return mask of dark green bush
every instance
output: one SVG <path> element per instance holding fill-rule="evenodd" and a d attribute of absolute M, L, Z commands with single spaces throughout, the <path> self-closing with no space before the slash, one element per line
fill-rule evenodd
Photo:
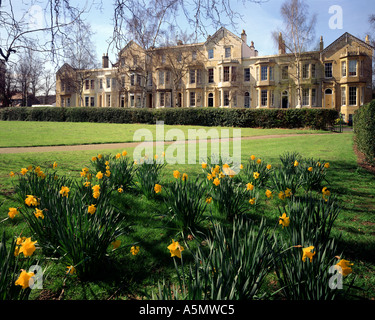
<path fill-rule="evenodd" d="M 354 117 L 354 126 L 355 142 L 358 150 L 364 154 L 366 158 L 369 163 L 375 165 L 375 109 L 375 100 L 373 100 L 367 104 L 362 106 L 355 112 Z"/>
<path fill-rule="evenodd" d="M 176 108 L 154 109 L 135 109 L 113 108 L 81 107 L 57 108 L 59 107 L 47 107 L 29 108 L 23 107 L 21 108 L 8 108 L 0 109 L 0 120 L 9 121 L 47 121 L 70 122 L 135 123 L 154 124 L 158 121 L 163 121 L 167 125 L 189 125 L 212 126 L 235 127 L 270 128 L 300 128 L 325 129 L 333 125 L 338 115 L 336 110 L 316 109 L 246 109 L 240 108 L 232 109 L 210 108 Z"/>

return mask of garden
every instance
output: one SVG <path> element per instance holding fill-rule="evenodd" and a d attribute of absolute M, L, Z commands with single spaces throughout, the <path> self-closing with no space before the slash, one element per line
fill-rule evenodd
<path fill-rule="evenodd" d="M 340 300 L 375 299 L 374 224 L 375 192 L 373 175 L 358 167 L 353 149 L 353 133 L 294 136 L 276 139 L 242 141 L 241 163 L 234 163 L 222 156 L 214 155 L 193 165 L 166 164 L 165 153 L 144 154 L 139 160 L 132 157 L 133 149 L 119 150 L 103 150 L 74 152 L 5 154 L 1 155 L 2 168 L 0 229 L 1 233 L 0 255 L 1 259 L 0 300 L 288 300 Z"/>

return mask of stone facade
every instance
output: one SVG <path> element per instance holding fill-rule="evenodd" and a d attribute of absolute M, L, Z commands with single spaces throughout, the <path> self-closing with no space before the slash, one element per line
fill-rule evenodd
<path fill-rule="evenodd" d="M 364 41 L 346 33 L 325 48 L 321 37 L 319 51 L 303 52 L 300 63 L 300 86 L 297 85 L 297 68 L 293 54 L 286 54 L 282 35 L 279 36 L 279 54 L 260 57 L 252 41 L 249 46 L 245 31 L 238 37 L 223 27 L 203 43 L 185 44 L 180 42 L 176 45 L 145 50 L 133 41 L 120 51 L 117 63 L 109 67 L 108 57 L 104 54 L 102 68 L 94 70 L 76 70 L 65 64 L 58 72 L 56 84 L 57 106 L 136 107 L 152 108 L 175 107 L 282 108 L 333 108 L 341 112 L 346 121 L 350 121 L 355 110 L 372 99 L 372 63 L 373 49 L 367 36 Z"/>

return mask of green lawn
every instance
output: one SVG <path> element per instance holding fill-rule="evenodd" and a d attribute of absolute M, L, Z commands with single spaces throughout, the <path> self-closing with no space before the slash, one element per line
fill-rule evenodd
<path fill-rule="evenodd" d="M 279 156 L 287 151 L 291 152 L 295 151 L 307 158 L 312 157 L 317 160 L 328 161 L 331 165 L 328 173 L 329 189 L 341 200 L 342 209 L 333 229 L 335 238 L 341 235 L 339 244 L 347 259 L 354 262 L 353 271 L 358 278 L 356 284 L 365 289 L 361 296 L 371 299 L 375 298 L 375 216 L 375 181 L 374 176 L 358 167 L 353 149 L 353 133 L 313 135 L 260 140 L 243 140 L 241 156 L 244 163 L 253 154 L 276 167 L 280 164 Z M 165 212 L 165 204 L 157 200 L 148 200 L 138 194 L 124 194 L 118 196 L 117 202 L 126 208 L 129 221 L 133 224 L 133 232 L 122 238 L 123 243 L 138 243 L 141 248 L 140 254 L 136 256 L 129 255 L 128 248 L 118 253 L 116 260 L 120 265 L 118 274 L 106 277 L 97 281 L 82 282 L 75 277 L 68 278 L 65 284 L 62 275 L 66 266 L 49 261 L 44 262 L 50 266 L 48 279 L 44 282 L 45 289 L 44 293 L 49 293 L 52 297 L 60 294 L 64 288 L 64 299 L 107 299 L 112 296 L 122 299 L 138 298 L 143 295 L 143 289 L 156 285 L 157 281 L 174 274 L 174 266 L 166 246 L 170 244 L 173 233 L 164 228 L 160 218 Z M 123 151 L 122 149 L 104 150 L 99 150 L 74 152 L 0 154 L 0 202 L 5 202 L 0 209 L 0 231 L 4 226 L 9 234 L 28 233 L 25 224 L 19 219 L 11 220 L 7 218 L 8 207 L 17 206 L 9 174 L 10 170 L 18 173 L 20 169 L 29 165 L 39 165 L 43 168 L 49 168 L 55 160 L 58 164 L 58 175 L 65 175 L 79 178 L 79 173 L 84 166 L 88 166 L 91 158 L 99 153 L 112 154 Z M 106 141 L 103 136 L 102 142 L 116 142 L 116 131 L 125 130 L 126 126 L 116 125 L 103 125 L 101 132 L 95 124 L 82 124 L 85 129 L 80 141 L 72 134 L 69 139 L 69 144 L 89 142 L 90 134 L 95 136 L 91 138 L 98 143 L 106 130 L 110 136 Z M 23 124 L 32 131 L 30 142 L 34 145 L 56 143 L 59 135 L 55 134 L 44 141 L 38 135 L 38 130 L 31 129 L 31 123 L 22 123 L 22 129 L 17 123 L 13 123 L 15 132 L 20 134 L 13 139 L 23 146 L 20 132 L 24 129 Z M 177 169 L 182 172 L 187 172 L 191 177 L 202 171 L 198 162 L 194 165 L 187 164 L 169 165 L 164 169 L 163 182 L 171 181 L 173 170 Z M 279 134 L 284 130 L 268 130 L 242 129 L 242 135 L 262 135 Z M 255 213 L 272 221 L 279 215 L 275 210 L 266 210 Z M 46 126 L 43 132 L 49 132 L 54 124 L 46 123 L 38 123 L 41 127 Z M 138 126 L 133 124 L 125 136 L 130 136 Z M 12 142 L 1 142 L 2 146 L 10 146 Z M 133 149 L 127 149 L 128 155 L 132 155 Z M 69 124 L 63 124 L 61 128 L 67 128 Z M 2 132 L 2 141 L 6 135 Z M 75 135 L 79 132 L 76 128 Z"/>
<path fill-rule="evenodd" d="M 154 140 L 156 137 L 156 125 L 130 124 L 89 123 L 42 122 L 0 121 L 0 147 L 46 146 L 59 145 L 93 144 L 133 142 L 133 137 L 135 132 L 140 129 L 146 129 L 152 133 Z M 328 133 L 325 131 L 317 131 L 305 129 L 262 129 L 242 128 L 240 133 L 243 137 L 266 135 L 295 134 Z M 207 127 L 185 126 L 164 126 L 165 133 L 171 129 L 181 129 L 186 139 L 188 138 L 188 129 L 212 129 Z M 232 128 L 226 128 L 214 127 L 214 129 L 228 129 L 231 138 L 233 134 Z"/>

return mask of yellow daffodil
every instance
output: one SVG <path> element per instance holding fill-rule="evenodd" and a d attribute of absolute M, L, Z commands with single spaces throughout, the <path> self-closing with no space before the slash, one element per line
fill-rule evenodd
<path fill-rule="evenodd" d="M 268 190 L 267 189 L 265 193 L 267 197 L 268 198 L 272 198 L 273 194 L 272 196 L 272 191 Z"/>
<path fill-rule="evenodd" d="M 212 180 L 213 178 L 212 174 L 208 174 L 207 177 L 208 180 Z"/>
<path fill-rule="evenodd" d="M 253 175 L 254 179 L 258 179 L 260 175 L 258 172 L 254 172 Z"/>
<path fill-rule="evenodd" d="M 85 187 L 89 187 L 91 184 L 92 183 L 88 181 L 87 180 L 84 184 Z"/>
<path fill-rule="evenodd" d="M 286 213 L 282 213 L 284 214 L 280 217 L 279 218 L 279 224 L 282 225 L 282 228 L 287 227 L 289 226 L 290 222 L 290 218 L 286 216 Z"/>
<path fill-rule="evenodd" d="M 240 170 L 242 170 L 244 168 L 242 163 L 241 165 L 240 163 Z"/>
<path fill-rule="evenodd" d="M 103 155 L 102 157 L 102 154 L 98 154 L 97 158 L 98 156 L 98 159 L 102 159 Z"/>
<path fill-rule="evenodd" d="M 68 192 L 69 194 L 70 190 L 68 187 L 64 186 L 63 186 L 60 191 L 59 193 L 64 197 L 68 197 Z"/>
<path fill-rule="evenodd" d="M 118 192 L 121 193 L 123 193 L 123 189 L 122 188 L 118 188 Z"/>
<path fill-rule="evenodd" d="M 156 193 L 160 193 L 162 190 L 162 186 L 158 184 L 157 183 L 154 187 L 155 194 Z"/>
<path fill-rule="evenodd" d="M 107 166 L 109 166 L 109 161 L 106 161 L 105 164 Z"/>
<path fill-rule="evenodd" d="M 296 160 L 294 163 L 294 165 L 296 168 L 299 164 L 300 163 Z"/>
<path fill-rule="evenodd" d="M 215 178 L 213 182 L 217 187 L 220 183 L 220 179 L 216 178 Z"/>
<path fill-rule="evenodd" d="M 269 170 L 273 167 L 271 166 L 273 165 L 269 164 L 265 167 Z"/>
<path fill-rule="evenodd" d="M 325 169 L 326 168 L 329 168 L 330 166 L 330 164 L 328 162 L 324 164 Z"/>
<path fill-rule="evenodd" d="M 259 164 L 263 161 L 261 159 L 257 159 L 257 163 Z"/>
<path fill-rule="evenodd" d="M 67 266 L 68 271 L 65 273 L 69 274 L 72 274 L 76 272 L 76 268 L 72 265 L 71 266 Z"/>
<path fill-rule="evenodd" d="M 54 162 L 53 165 L 53 169 L 56 169 L 58 165 L 57 162 Z"/>
<path fill-rule="evenodd" d="M 205 169 L 206 169 L 207 165 L 207 163 L 203 162 L 202 164 L 202 168 Z"/>
<path fill-rule="evenodd" d="M 130 251 L 134 256 L 138 254 L 140 249 L 139 246 L 132 246 L 130 250 Z"/>
<path fill-rule="evenodd" d="M 328 191 L 327 187 L 324 187 L 322 190 L 323 197 L 325 200 L 327 196 L 328 198 L 331 194 L 329 190 Z"/>
<path fill-rule="evenodd" d="M 252 183 L 248 183 L 247 185 L 246 183 L 246 187 L 248 191 L 250 190 L 251 192 L 254 188 L 254 185 Z"/>
<path fill-rule="evenodd" d="M 340 273 L 344 276 L 346 276 L 351 273 L 352 273 L 352 269 L 353 268 L 349 267 L 353 265 L 353 263 L 350 263 L 350 261 L 343 259 L 342 259 L 335 265 L 338 267 L 339 273 Z"/>
<path fill-rule="evenodd" d="M 208 197 L 207 199 L 206 197 L 206 203 L 209 204 L 212 202 L 212 197 Z"/>
<path fill-rule="evenodd" d="M 174 178 L 178 179 L 179 177 L 180 179 L 180 172 L 177 170 L 176 169 L 173 173 Z"/>
<path fill-rule="evenodd" d="M 181 252 L 185 250 L 184 249 L 178 242 L 175 242 L 172 238 L 172 244 L 171 244 L 166 248 L 170 250 L 171 256 L 171 257 L 176 256 L 179 258 L 181 258 Z"/>
<path fill-rule="evenodd" d="M 9 174 L 10 177 L 14 177 L 15 175 L 15 174 L 12 170 Z"/>
<path fill-rule="evenodd" d="M 103 178 L 103 174 L 100 170 L 96 175 L 97 180 L 98 179 L 102 179 Z"/>
<path fill-rule="evenodd" d="M 89 205 L 88 208 L 88 213 L 93 214 L 96 212 L 96 207 L 95 206 L 97 205 L 93 204 L 91 205 Z"/>
<path fill-rule="evenodd" d="M 35 243 L 37 243 L 37 241 L 31 241 L 31 238 L 25 238 L 27 239 L 23 242 L 22 243 L 20 248 L 19 253 L 23 253 L 25 257 L 31 256 L 34 252 L 36 250 Z"/>
<path fill-rule="evenodd" d="M 34 166 L 30 165 L 26 168 L 30 171 L 31 171 L 33 167 Z"/>
<path fill-rule="evenodd" d="M 188 177 L 189 176 L 185 173 L 183 173 L 182 178 L 183 181 L 186 181 Z"/>
<path fill-rule="evenodd" d="M 313 171 L 313 167 L 309 167 L 307 170 L 311 172 Z"/>
<path fill-rule="evenodd" d="M 22 168 L 20 172 L 23 176 L 24 175 L 29 171 L 25 168 Z"/>
<path fill-rule="evenodd" d="M 108 177 L 110 177 L 111 173 L 109 170 L 106 170 L 105 176 Z"/>
<path fill-rule="evenodd" d="M 22 287 L 22 289 L 25 289 L 29 287 L 30 285 L 30 280 L 34 275 L 34 273 L 32 272 L 26 272 L 26 271 L 22 269 L 19 278 L 15 281 L 15 285 L 23 286 Z"/>
<path fill-rule="evenodd" d="M 37 199 L 33 196 L 31 195 L 27 195 L 27 198 L 25 200 L 25 204 L 27 204 L 29 206 L 36 206 L 38 203 Z"/>
<path fill-rule="evenodd" d="M 93 156 L 95 157 L 91 157 L 93 158 L 91 159 L 93 162 L 97 161 L 97 157 Z"/>
<path fill-rule="evenodd" d="M 313 252 L 314 248 L 314 246 L 309 246 L 311 247 L 304 248 L 302 249 L 303 251 L 302 261 L 305 262 L 306 258 L 309 258 L 311 263 L 313 258 L 313 257 L 316 253 L 317 252 Z"/>
<path fill-rule="evenodd" d="M 100 192 L 96 191 L 98 192 L 93 192 L 93 198 L 95 198 L 95 199 L 99 198 L 100 194 Z"/>
<path fill-rule="evenodd" d="M 18 208 L 9 208 L 8 216 L 12 219 L 16 217 L 15 216 L 19 214 L 18 210 L 16 209 Z"/>
<path fill-rule="evenodd" d="M 285 200 L 286 196 L 284 192 L 282 191 L 280 191 L 278 195 L 279 199 L 284 200 Z"/>
<path fill-rule="evenodd" d="M 253 155 L 252 154 L 250 158 L 252 159 L 250 160 L 255 160 L 256 157 Z"/>
<path fill-rule="evenodd" d="M 43 210 L 41 210 L 37 208 L 36 207 L 34 214 L 36 218 L 39 218 L 44 219 L 44 217 Z"/>
<path fill-rule="evenodd" d="M 249 201 L 250 204 L 253 205 L 255 204 L 256 200 L 256 198 L 251 198 Z"/>
<path fill-rule="evenodd" d="M 92 188 L 93 192 L 99 192 L 100 188 L 100 185 L 94 185 Z"/>

